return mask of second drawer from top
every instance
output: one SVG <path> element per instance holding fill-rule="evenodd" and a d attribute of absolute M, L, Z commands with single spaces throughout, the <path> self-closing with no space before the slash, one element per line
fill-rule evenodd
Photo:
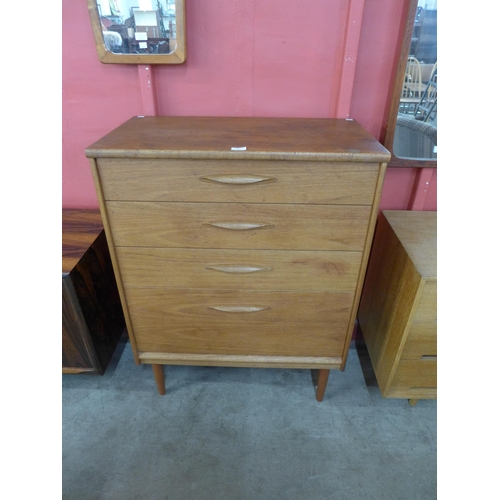
<path fill-rule="evenodd" d="M 330 250 L 360 251 L 364 249 L 371 210 L 371 206 L 330 205 L 256 204 L 224 203 L 176 203 L 154 202 L 127 202 L 107 201 L 107 211 L 115 246 L 142 246 L 178 248 L 210 248 Z"/>

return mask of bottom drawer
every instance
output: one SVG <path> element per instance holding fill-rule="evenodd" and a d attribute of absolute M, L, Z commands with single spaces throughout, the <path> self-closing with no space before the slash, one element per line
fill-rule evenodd
<path fill-rule="evenodd" d="M 251 355 L 272 356 L 323 356 L 331 357 L 342 356 L 346 338 L 354 294 L 341 292 L 257 292 L 200 290 L 133 289 L 126 290 L 127 301 L 135 337 L 139 351 L 174 353 Z"/>

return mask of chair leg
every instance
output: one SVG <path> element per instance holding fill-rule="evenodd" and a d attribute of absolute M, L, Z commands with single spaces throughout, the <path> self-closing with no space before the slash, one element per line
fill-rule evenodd
<path fill-rule="evenodd" d="M 153 371 L 157 386 L 159 394 L 164 395 L 165 394 L 164 373 L 163 369 L 163 365 L 159 364 L 152 364 Z"/>
<path fill-rule="evenodd" d="M 331 370 L 327 369 L 320 369 L 319 372 L 318 383 L 316 391 L 316 400 L 320 403 L 323 399 L 329 376 Z"/>

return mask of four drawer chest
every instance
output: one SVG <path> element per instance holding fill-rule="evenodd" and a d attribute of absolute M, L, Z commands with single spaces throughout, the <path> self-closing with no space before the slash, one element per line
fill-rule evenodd
<path fill-rule="evenodd" d="M 188 117 L 134 117 L 86 149 L 93 173 L 135 361 L 152 365 L 160 395 L 165 393 L 163 365 L 176 364 L 214 366 L 294 368 L 319 370 L 316 400 L 322 401 L 330 369 L 344 370 L 365 273 L 386 166 L 390 153 L 354 120 L 331 119 Z"/>

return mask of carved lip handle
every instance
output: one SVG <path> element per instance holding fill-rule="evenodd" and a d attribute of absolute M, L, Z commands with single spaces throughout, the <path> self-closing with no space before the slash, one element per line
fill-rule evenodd
<path fill-rule="evenodd" d="M 213 270 L 228 273 L 251 273 L 264 271 L 268 271 L 272 270 L 272 267 L 261 267 L 246 265 L 242 266 L 220 265 L 207 265 L 205 268 L 209 270 Z"/>
<path fill-rule="evenodd" d="M 202 224 L 205 226 L 209 226 L 232 230 L 247 230 L 258 229 L 273 228 L 275 224 L 265 223 L 238 222 L 208 222 Z"/>
<path fill-rule="evenodd" d="M 246 174 L 234 174 L 232 175 L 216 175 L 206 176 L 200 177 L 200 180 L 207 182 L 212 182 L 221 184 L 238 185 L 246 185 L 277 182 L 277 178 L 258 175 Z"/>
<path fill-rule="evenodd" d="M 270 309 L 272 308 L 268 306 L 226 306 L 220 305 L 222 306 L 208 306 L 209 309 L 213 309 L 221 312 L 232 313 L 252 313 Z"/>

